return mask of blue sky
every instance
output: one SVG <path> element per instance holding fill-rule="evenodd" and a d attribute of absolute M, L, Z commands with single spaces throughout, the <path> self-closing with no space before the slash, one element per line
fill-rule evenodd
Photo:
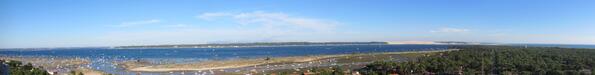
<path fill-rule="evenodd" d="M 595 44 L 595 1 L 587 0 L 368 0 L 364 1 L 346 0 L 249 0 L 234 1 L 214 0 L 61 0 L 1 0 L 0 7 L 0 48 L 58 47 L 105 46 L 134 45 L 168 44 L 216 43 L 225 42 L 272 42 L 295 41 L 457 41 L 480 42 L 516 43 L 549 43 L 572 44 Z"/>

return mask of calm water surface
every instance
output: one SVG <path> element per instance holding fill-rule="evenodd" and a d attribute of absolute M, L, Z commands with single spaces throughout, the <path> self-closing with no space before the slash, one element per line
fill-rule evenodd
<path fill-rule="evenodd" d="M 174 63 L 184 63 L 209 60 L 228 60 L 250 58 L 277 57 L 299 56 L 318 55 L 346 54 L 359 53 L 388 52 L 420 51 L 439 50 L 447 49 L 449 45 L 341 45 L 337 46 L 295 46 L 273 47 L 257 47 L 235 48 L 175 48 L 153 49 L 121 49 L 99 48 L 88 48 L 66 49 L 35 50 L 0 50 L 0 55 L 7 56 L 34 56 L 57 57 L 74 57 L 90 59 L 92 63 L 85 66 L 110 73 L 121 74 L 135 74 L 135 72 L 128 72 L 121 68 L 115 66 L 111 62 L 115 61 L 136 60 L 147 60 L 153 63 L 159 64 Z"/>
<path fill-rule="evenodd" d="M 294 46 L 272 47 L 256 47 L 234 48 L 174 48 L 152 49 L 121 49 L 99 48 L 84 48 L 62 49 L 34 50 L 22 50 L 8 49 L 0 50 L 0 56 L 18 56 L 49 57 L 73 57 L 90 59 L 92 63 L 84 66 L 87 67 L 92 68 L 110 73 L 126 75 L 135 74 L 137 72 L 129 72 L 115 66 L 112 62 L 114 61 L 137 60 L 146 60 L 156 64 L 181 63 L 185 63 L 209 60 L 228 60 L 250 58 L 277 57 L 299 56 L 318 55 L 346 54 L 359 53 L 390 52 L 421 51 L 440 50 L 447 49 L 449 45 L 340 45 L 336 46 Z M 525 45 L 533 47 L 552 47 L 575 48 L 595 48 L 595 45 L 567 45 L 545 44 L 516 44 L 512 46 L 525 46 Z M 147 73 L 150 74 L 164 74 L 162 73 Z"/>
<path fill-rule="evenodd" d="M 133 58 L 131 59 L 140 58 L 180 58 L 217 59 L 242 58 L 265 57 L 277 57 L 294 56 L 317 55 L 340 54 L 360 53 L 383 52 L 415 51 L 425 50 L 440 49 L 445 49 L 448 47 L 445 45 L 343 45 L 341 46 L 297 46 L 275 47 L 259 47 L 237 48 L 176 48 L 154 49 L 120 49 L 98 48 L 89 48 L 67 49 L 34 50 L 4 50 L 0 51 L 1 56 L 2 55 L 35 56 L 53 56 L 76 57 L 89 57 L 93 58 L 100 57 L 116 57 Z"/>

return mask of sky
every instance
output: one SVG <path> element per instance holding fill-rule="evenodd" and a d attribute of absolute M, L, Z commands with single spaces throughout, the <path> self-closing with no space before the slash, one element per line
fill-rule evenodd
<path fill-rule="evenodd" d="M 372 41 L 455 41 L 478 42 L 511 43 L 577 44 L 595 44 L 595 1 L 591 0 L 0 0 L 0 48 L 72 47 L 118 46 L 129 45 L 184 44 L 223 43 L 246 42 L 283 42 L 300 41 L 323 42 Z"/>

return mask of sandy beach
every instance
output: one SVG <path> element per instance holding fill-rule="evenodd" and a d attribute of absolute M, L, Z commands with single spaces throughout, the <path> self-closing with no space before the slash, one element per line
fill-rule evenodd
<path fill-rule="evenodd" d="M 371 53 L 342 54 L 336 55 L 323 55 L 301 56 L 286 57 L 254 58 L 239 59 L 219 60 L 213 60 L 192 62 L 171 64 L 153 64 L 148 61 L 140 60 L 116 61 L 108 61 L 123 69 L 129 71 L 141 73 L 144 72 L 162 73 L 181 72 L 192 72 L 196 73 L 203 72 L 207 72 L 219 74 L 225 73 L 236 74 L 257 74 L 280 70 L 293 70 L 298 71 L 301 69 L 311 67 L 340 66 L 347 66 L 356 68 L 375 61 L 407 61 L 412 58 L 422 56 L 429 53 L 452 51 L 455 49 L 450 49 L 448 50 L 418 51 L 406 52 L 393 52 Z M 86 75 L 102 75 L 107 73 L 89 67 L 87 66 L 91 63 L 89 59 L 69 57 L 33 57 L 11 56 L 0 56 L 0 59 L 22 61 L 25 63 L 31 63 L 35 66 L 39 66 L 51 72 L 56 72 L 60 75 L 64 75 L 72 71 L 81 72 Z"/>
<path fill-rule="evenodd" d="M 143 62 L 131 61 L 125 62 L 119 64 L 131 71 L 145 71 L 156 72 L 177 71 L 189 71 L 208 70 L 219 69 L 238 68 L 252 66 L 267 64 L 284 63 L 296 63 L 305 62 L 335 57 L 345 56 L 343 55 L 325 55 L 323 56 L 307 56 L 289 57 L 271 58 L 267 60 L 266 58 L 252 59 L 240 59 L 236 60 L 214 61 L 207 61 L 194 63 L 184 64 L 166 64 L 164 65 L 146 66 L 150 64 L 148 64 Z"/>
<path fill-rule="evenodd" d="M 274 65 L 295 64 L 299 64 L 306 63 L 303 65 L 308 64 L 316 63 L 327 64 L 346 63 L 369 62 L 373 61 L 386 60 L 393 57 L 390 55 L 395 55 L 415 53 L 427 53 L 436 52 L 453 51 L 454 49 L 448 50 L 425 51 L 403 52 L 391 52 L 377 53 L 355 54 L 351 54 L 329 55 L 305 56 L 285 57 L 268 58 L 248 59 L 221 60 L 219 61 L 205 61 L 192 63 L 180 64 L 164 64 L 160 65 L 150 64 L 146 62 L 140 61 L 129 61 L 117 63 L 120 66 L 125 68 L 130 71 L 149 72 L 159 72 L 182 71 L 196 71 L 213 70 L 228 69 L 249 67 L 268 66 Z M 334 63 L 327 63 L 332 61 L 336 61 Z M 307 65 L 303 67 L 308 67 Z"/>

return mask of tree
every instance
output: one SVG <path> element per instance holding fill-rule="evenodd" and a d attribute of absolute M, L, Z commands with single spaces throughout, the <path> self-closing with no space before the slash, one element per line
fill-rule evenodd
<path fill-rule="evenodd" d="M 8 64 L 10 68 L 8 69 L 10 70 L 9 74 L 12 75 L 49 75 L 49 73 L 43 69 L 34 67 L 31 63 L 30 63 L 23 65 L 22 66 L 22 62 L 18 61 L 10 61 L 6 64 Z"/>
<path fill-rule="evenodd" d="M 417 58 L 417 61 L 401 62 L 375 62 L 367 65 L 364 68 L 357 70 L 364 74 L 385 74 L 388 72 L 392 72 L 394 68 L 400 74 L 457 74 L 461 73 L 472 74 L 534 74 L 542 75 L 547 74 L 579 74 L 579 70 L 588 69 L 594 70 L 595 56 L 595 49 L 585 49 L 563 48 L 539 47 L 522 48 L 511 46 L 454 46 L 450 48 L 461 49 L 457 51 L 441 52 L 441 55 L 435 55 L 427 57 L 423 57 Z"/>

